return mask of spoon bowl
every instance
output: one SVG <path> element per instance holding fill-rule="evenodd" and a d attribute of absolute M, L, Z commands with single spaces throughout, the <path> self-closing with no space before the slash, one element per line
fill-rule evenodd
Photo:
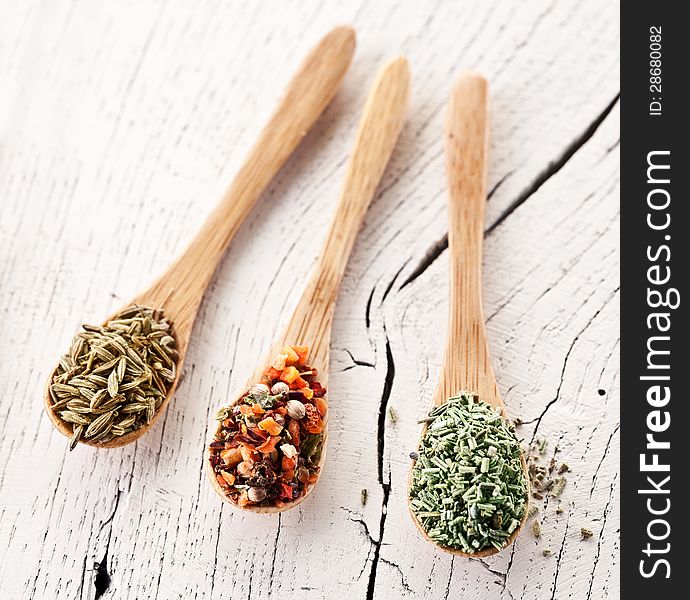
<path fill-rule="evenodd" d="M 250 378 L 246 388 L 259 381 L 272 358 L 286 345 L 309 346 L 309 363 L 318 370 L 320 382 L 326 388 L 329 365 L 329 352 L 332 318 L 339 287 L 358 231 L 391 155 L 401 129 L 407 108 L 410 76 L 407 60 L 400 56 L 382 68 L 368 97 L 355 141 L 355 147 L 348 164 L 344 185 L 316 268 L 285 330 L 273 346 L 266 360 L 262 362 Z M 310 494 L 318 480 L 306 486 L 304 493 L 298 498 L 279 506 L 247 505 L 241 508 L 226 495 L 207 459 L 207 471 L 212 485 L 222 499 L 239 508 L 258 513 L 272 513 L 285 511 L 299 504 Z M 326 416 L 322 442 L 322 449 L 317 474 L 321 474 L 326 454 L 328 425 Z M 236 404 L 242 397 L 241 393 L 232 404 Z"/>
<path fill-rule="evenodd" d="M 102 443 L 81 439 L 80 443 L 101 448 L 119 447 L 135 441 L 150 429 L 167 407 L 176 389 L 199 306 L 219 262 L 235 234 L 257 200 L 332 99 L 351 61 L 355 45 L 355 35 L 352 27 L 340 26 L 331 31 L 311 50 L 290 82 L 284 96 L 223 197 L 187 249 L 152 286 L 134 298 L 125 308 L 133 305 L 162 310 L 172 325 L 179 357 L 176 364 L 177 374 L 160 406 L 148 423 L 131 432 Z M 68 438 L 72 435 L 71 428 L 52 410 L 49 390 L 55 369 L 48 380 L 44 394 L 45 409 L 53 425 Z"/>
<path fill-rule="evenodd" d="M 462 390 L 477 394 L 479 399 L 500 410 L 503 418 L 507 418 L 505 407 L 499 395 L 486 336 L 482 305 L 481 284 L 482 248 L 487 178 L 489 131 L 489 103 L 488 82 L 481 75 L 468 71 L 461 74 L 451 95 L 445 125 L 446 167 L 450 200 L 449 205 L 449 248 L 451 268 L 450 287 L 449 324 L 445 353 L 438 384 L 433 399 L 434 406 L 440 406 Z M 427 541 L 444 551 L 457 555 L 475 558 L 490 556 L 500 551 L 493 547 L 470 553 L 440 545 L 429 537 L 409 505 L 414 524 Z M 515 540 L 526 520 L 527 509 L 521 523 L 508 538 L 504 549 Z M 527 498 L 529 498 L 529 481 L 524 453 L 521 453 L 521 461 L 527 482 Z M 408 486 L 413 482 L 411 468 Z M 426 431 L 426 425 L 422 432 L 422 439 Z"/>

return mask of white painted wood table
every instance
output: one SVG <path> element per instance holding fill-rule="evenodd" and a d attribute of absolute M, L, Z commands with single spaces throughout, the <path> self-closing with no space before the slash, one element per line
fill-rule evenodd
<path fill-rule="evenodd" d="M 0 587 L 1 599 L 146 598 L 449 598 L 602 599 L 618 595 L 618 5 L 600 1 L 278 2 L 0 1 Z M 442 125 L 446 101 L 455 74 L 469 66 L 487 74 L 493 89 L 493 131 L 485 256 L 485 312 L 499 386 L 510 413 L 526 421 L 519 431 L 527 440 L 544 435 L 574 469 L 562 498 L 563 515 L 540 502 L 541 540 L 527 529 L 512 548 L 482 562 L 441 554 L 421 540 L 406 511 L 406 481 L 410 460 L 438 373 L 446 328 L 448 268 Z M 199 315 L 182 383 L 164 418 L 137 444 L 108 452 L 80 446 L 72 454 L 43 413 L 41 397 L 46 375 L 82 321 L 97 321 L 152 280 L 187 243 L 221 194 L 306 51 L 329 27 L 352 22 L 359 36 L 355 60 L 334 102 L 246 221 L 216 275 Z M 414 77 L 409 119 L 357 242 L 340 294 L 333 331 L 329 461 L 315 494 L 296 509 L 280 516 L 245 516 L 220 503 L 202 473 L 204 450 L 215 409 L 242 383 L 294 306 L 325 234 L 324 225 L 334 207 L 362 103 L 377 66 L 398 52 L 408 55 Z M 593 529 L 593 539 L 580 541 L 581 526 Z"/>

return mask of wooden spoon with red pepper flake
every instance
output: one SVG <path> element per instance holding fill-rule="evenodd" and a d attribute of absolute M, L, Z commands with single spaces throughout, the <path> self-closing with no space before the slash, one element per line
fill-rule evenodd
<path fill-rule="evenodd" d="M 329 350 L 332 318 L 338 291 L 356 236 L 394 148 L 407 111 L 410 75 L 406 59 L 400 56 L 386 65 L 379 74 L 368 97 L 348 166 L 345 181 L 335 215 L 331 223 L 317 267 L 285 331 L 277 340 L 268 356 L 269 360 L 260 365 L 249 380 L 247 387 L 261 381 L 266 369 L 285 346 L 305 346 L 309 348 L 309 363 L 317 369 L 319 382 L 326 387 L 329 363 Z M 308 483 L 300 496 L 277 506 L 269 500 L 253 504 L 246 504 L 242 509 L 260 513 L 272 513 L 284 511 L 297 505 L 309 495 L 315 484 L 315 480 Z M 209 457 L 207 468 L 211 484 L 219 495 L 234 506 L 238 506 L 218 481 Z M 316 472 L 320 474 L 326 453 L 327 428 L 324 424 L 321 454 Z M 237 404 L 245 396 L 243 392 L 232 404 Z"/>

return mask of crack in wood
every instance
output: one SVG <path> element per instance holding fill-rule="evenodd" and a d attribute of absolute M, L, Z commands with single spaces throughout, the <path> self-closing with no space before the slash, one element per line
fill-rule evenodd
<path fill-rule="evenodd" d="M 103 522 L 99 528 L 97 536 L 101 534 L 107 525 L 111 525 L 108 533 L 108 537 L 103 558 L 99 561 L 94 562 L 92 572 L 95 573 L 93 581 L 95 589 L 95 600 L 97 600 L 105 594 L 112 584 L 112 578 L 108 568 L 108 559 L 111 539 L 112 537 L 112 523 L 119 507 L 122 491 L 119 487 L 118 481 L 118 488 L 114 503 L 113 509 L 109 517 Z M 82 579 L 80 585 L 80 590 L 83 590 L 87 571 L 86 566 L 88 557 L 84 558 L 84 568 L 82 574 Z"/>
<path fill-rule="evenodd" d="M 589 141 L 618 102 L 621 94 L 617 93 L 600 114 L 586 127 L 584 131 L 567 146 L 556 159 L 550 162 L 547 166 L 508 206 L 498 217 L 491 226 L 486 229 L 485 236 L 489 235 L 518 208 L 532 196 L 550 179 L 561 170 L 570 159 Z M 448 247 L 448 238 L 447 234 L 433 244 L 415 269 L 403 282 L 399 288 L 399 291 L 411 283 L 424 273 Z M 513 172 L 509 172 L 494 186 L 487 196 L 487 202 L 503 182 Z"/>
<path fill-rule="evenodd" d="M 223 505 L 221 505 L 218 520 L 218 525 L 215 545 L 214 550 L 214 556 L 213 571 L 211 575 L 211 584 L 210 597 L 212 597 L 215 585 L 216 574 L 218 565 L 218 551 L 219 543 L 221 532 L 222 521 Z M 204 461 L 205 459 L 205 451 L 204 453 Z"/>
<path fill-rule="evenodd" d="M 507 208 L 486 231 L 487 237 L 520 206 L 532 196 L 550 179 L 559 172 L 576 153 L 591 139 L 618 102 L 620 98 L 620 91 L 614 97 L 599 115 L 586 127 L 584 131 L 569 144 L 554 161 L 550 162 L 546 168 L 532 182 Z"/>
<path fill-rule="evenodd" d="M 490 565 L 480 558 L 476 560 L 489 572 L 495 575 L 500 577 L 500 582 L 503 588 L 505 588 L 505 585 L 507 574 L 506 572 L 497 571 L 491 568 Z"/>
<path fill-rule="evenodd" d="M 455 555 L 451 556 L 451 560 L 448 579 L 445 590 L 444 599 L 445 600 L 449 599 L 448 598 L 450 593 L 450 589 L 453 575 L 454 565 L 454 563 Z"/>
<path fill-rule="evenodd" d="M 403 282 L 398 289 L 398 292 L 422 275 L 448 247 L 448 234 L 446 234 L 431 246 L 427 251 L 418 265 L 413 271 Z M 495 193 L 514 171 L 509 171 L 497 182 L 487 195 L 487 203 Z"/>
<path fill-rule="evenodd" d="M 601 552 L 602 537 L 603 537 L 611 503 L 612 502 L 613 494 L 618 474 L 616 473 L 610 487 L 610 491 L 608 500 L 603 512 L 603 521 L 600 530 L 597 542 L 597 549 L 593 563 L 592 573 L 590 577 L 589 586 L 587 597 L 587 600 L 591 598 L 595 572 L 597 567 Z"/>
<path fill-rule="evenodd" d="M 604 460 L 608 455 L 609 448 L 612 440 L 620 428 L 620 423 L 617 423 L 616 426 L 610 435 L 607 442 L 603 453 L 592 478 L 592 482 L 590 490 L 589 497 L 591 499 L 593 494 L 596 482 L 597 477 Z"/>
<path fill-rule="evenodd" d="M 369 561 L 372 550 L 376 546 L 377 542 L 372 537 L 367 524 L 362 518 L 358 517 L 354 518 L 348 517 L 349 521 L 356 523 L 362 526 L 365 536 L 369 542 L 369 546 L 366 558 L 360 571 L 356 578 L 359 582 Z M 350 515 L 358 514 L 343 506 L 339 507 Z"/>
<path fill-rule="evenodd" d="M 282 521 L 282 513 L 278 513 L 278 525 L 274 541 L 274 545 L 269 578 L 269 588 L 272 587 L 276 559 L 277 555 L 278 545 L 281 529 Z"/>
<path fill-rule="evenodd" d="M 381 563 L 386 564 L 392 567 L 397 570 L 400 576 L 402 587 L 408 592 L 413 594 L 414 590 L 410 587 L 404 575 L 402 570 L 399 565 L 389 560 L 382 558 L 380 560 Z"/>
<path fill-rule="evenodd" d="M 377 453 L 378 481 L 382 488 L 383 494 L 379 527 L 379 538 L 374 543 L 374 552 L 367 590 L 367 600 L 373 600 L 378 566 L 387 513 L 387 508 L 391 490 L 390 474 L 388 482 L 384 482 L 383 469 L 385 442 L 385 430 L 387 406 L 391 395 L 395 373 L 395 364 L 388 335 L 384 324 L 384 332 L 386 344 L 386 362 L 387 366 L 379 408 L 378 422 Z"/>
<path fill-rule="evenodd" d="M 385 434 L 386 412 L 392 389 L 395 372 L 395 364 L 391 349 L 390 341 L 384 326 L 386 356 L 386 363 L 387 367 L 386 371 L 381 399 L 379 404 L 377 446 L 377 454 L 378 480 L 381 485 L 384 486 L 383 473 L 383 458 L 385 443 Z"/>
<path fill-rule="evenodd" d="M 565 373 L 570 356 L 576 344 L 580 338 L 593 322 L 620 290 L 620 286 L 617 286 L 607 298 L 602 305 L 592 316 L 577 334 L 571 343 L 564 360 L 555 397 L 549 402 L 538 417 L 522 424 L 527 425 L 536 423 L 530 442 L 530 444 L 534 442 L 541 423 L 544 417 L 549 410 L 561 397 L 561 391 L 564 380 Z"/>
<path fill-rule="evenodd" d="M 372 288 L 367 301 L 365 311 L 365 323 L 367 331 L 369 331 L 371 323 L 370 314 L 371 316 L 371 309 L 374 293 L 376 288 L 375 284 Z"/>
<path fill-rule="evenodd" d="M 387 513 L 387 509 L 391 488 L 391 483 L 382 484 L 383 492 L 382 506 L 379 527 L 379 538 L 374 545 L 374 553 L 367 589 L 366 600 L 373 600 L 374 596 L 378 565 L 380 558 L 380 552 L 382 544 Z"/>
<path fill-rule="evenodd" d="M 567 539 L 569 524 L 571 513 L 569 512 L 567 517 L 565 530 L 559 551 L 556 562 L 556 569 L 554 574 L 554 578 L 552 586 L 552 594 L 550 600 L 555 600 L 556 591 L 557 587 L 558 576 L 560 571 L 561 561 Z"/>
<path fill-rule="evenodd" d="M 398 270 L 385 289 L 381 299 L 381 305 L 383 304 L 392 288 L 395 282 L 400 274 L 410 261 L 409 257 Z"/>
<path fill-rule="evenodd" d="M 340 372 L 344 372 L 352 369 L 358 366 L 361 366 L 371 368 L 375 368 L 377 364 L 366 361 L 360 360 L 355 358 L 352 352 L 349 349 L 345 348 L 343 350 L 348 354 L 353 364 L 341 370 Z"/>

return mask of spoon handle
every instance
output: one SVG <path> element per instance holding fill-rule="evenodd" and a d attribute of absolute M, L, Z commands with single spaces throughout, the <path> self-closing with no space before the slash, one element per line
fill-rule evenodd
<path fill-rule="evenodd" d="M 354 149 L 348 164 L 344 185 L 315 271 L 298 305 L 288 326 L 283 339 L 295 343 L 307 343 L 311 348 L 310 356 L 313 363 L 327 357 L 330 333 L 330 326 L 337 294 L 356 236 L 388 162 L 400 132 L 407 109 L 410 77 L 407 61 L 404 57 L 399 57 L 386 64 L 379 73 L 367 100 L 356 137 Z"/>
<path fill-rule="evenodd" d="M 331 31 L 312 49 L 290 82 L 286 92 L 227 191 L 188 248 L 156 283 L 136 300 L 150 306 L 161 306 L 164 302 L 167 313 L 174 315 L 178 337 L 183 337 L 191 327 L 202 296 L 223 254 L 234 235 L 256 201 L 332 99 L 351 61 L 355 44 L 354 30 L 343 25 Z"/>
<path fill-rule="evenodd" d="M 449 250 L 451 263 L 449 325 L 444 364 L 434 399 L 435 404 L 442 404 L 451 396 L 463 390 L 477 393 L 481 399 L 495 406 L 503 407 L 497 388 L 486 337 L 482 305 L 482 250 L 486 193 L 489 131 L 489 105 L 488 83 L 481 75 L 466 71 L 460 77 L 450 97 L 445 128 L 446 167 L 449 192 Z"/>

